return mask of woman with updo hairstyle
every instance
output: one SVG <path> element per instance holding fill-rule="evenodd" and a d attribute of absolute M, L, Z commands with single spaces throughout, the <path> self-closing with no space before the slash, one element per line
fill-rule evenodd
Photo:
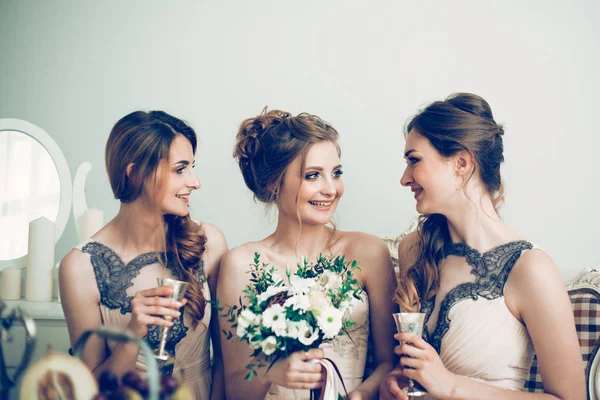
<path fill-rule="evenodd" d="M 165 349 L 175 358 L 175 362 L 159 364 L 162 373 L 168 375 L 175 372 L 192 391 L 197 399 L 223 399 L 222 362 L 218 337 L 218 323 L 210 323 L 216 316 L 208 303 L 215 293 L 219 261 L 228 248 L 221 231 L 213 225 L 193 221 L 189 214 L 189 195 L 201 186 L 193 168 L 197 142 L 196 133 L 188 124 L 162 111 L 136 111 L 120 119 L 113 128 L 107 141 L 105 157 L 108 175 L 114 196 L 121 203 L 117 215 L 93 236 L 66 255 L 60 263 L 60 292 L 71 343 L 75 344 L 83 332 L 105 326 L 129 331 L 134 336 L 145 339 L 154 351 L 158 348 L 160 326 L 170 327 L 172 333 Z M 146 371 L 145 359 L 136 344 L 108 342 L 93 335 L 87 342 L 83 354 L 83 360 L 98 377 L 109 370 L 119 377 L 131 370 Z M 174 293 L 171 287 L 158 287 L 158 277 L 176 278 L 190 283 L 184 299 L 181 303 L 167 297 Z M 213 335 L 214 363 L 211 367 L 209 346 Z"/>
<path fill-rule="evenodd" d="M 500 168 L 503 159 L 504 128 L 495 121 L 490 107 L 484 99 L 474 94 L 460 93 L 430 104 L 411 119 L 406 126 L 404 155 L 407 165 L 400 183 L 413 192 L 420 217 L 417 229 L 400 242 L 398 287 L 395 298 L 403 312 L 421 312 L 426 314 L 423 338 L 407 333 L 394 335 L 403 344 L 395 347 L 395 353 L 401 357 L 399 365 L 380 385 L 381 399 L 409 399 L 401 390 L 410 377 L 425 388 L 430 399 L 585 399 L 586 393 L 579 345 L 569 298 L 557 267 L 550 256 L 504 223 L 497 212 L 504 197 Z M 524 393 L 535 350 L 545 393 Z"/>
<path fill-rule="evenodd" d="M 229 251 L 222 259 L 217 291 L 221 305 L 236 305 L 250 278 L 248 271 L 256 252 L 260 253 L 261 261 L 271 264 L 281 276 L 285 276 L 286 265 L 290 265 L 292 275 L 302 255 L 307 256 L 310 263 L 314 263 L 319 255 L 344 255 L 346 260 L 357 260 L 361 271 L 354 270 L 363 290 L 362 301 L 356 301 L 349 316 L 355 324 L 348 333 L 307 352 L 297 352 L 275 362 L 269 370 L 262 368 L 252 380 L 246 380 L 248 362 L 253 350 L 247 343 L 221 336 L 227 396 L 227 400 L 252 399 L 310 399 L 310 389 L 322 388 L 324 376 L 321 365 L 308 360 L 327 357 L 335 362 L 350 393 L 349 398 L 354 400 L 376 398 L 379 384 L 395 363 L 393 334 L 395 330 L 392 314 L 396 308 L 392 299 L 396 284 L 388 248 L 381 239 L 364 233 L 339 231 L 332 224 L 332 218 L 344 191 L 337 131 L 328 123 L 314 115 L 303 113 L 293 117 L 288 112 L 265 109 L 260 115 L 243 121 L 238 132 L 234 153 L 247 186 L 253 192 L 255 199 L 278 210 L 276 230 L 266 238 L 244 244 Z M 376 367 L 367 379 L 364 374 L 369 334 L 373 338 Z M 221 318 L 222 329 L 231 330 L 231 323 Z"/>

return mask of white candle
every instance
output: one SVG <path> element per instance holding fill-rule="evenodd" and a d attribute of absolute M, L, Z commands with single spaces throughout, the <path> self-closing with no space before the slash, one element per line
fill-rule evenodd
<path fill-rule="evenodd" d="M 44 217 L 41 217 L 30 222 L 29 227 L 29 245 L 28 247 L 25 297 L 27 301 L 48 302 L 52 301 L 52 295 L 53 275 L 56 228 L 53 222 Z"/>
<path fill-rule="evenodd" d="M 16 267 L 7 267 L 2 270 L 1 281 L 0 298 L 4 300 L 19 300 L 21 297 L 21 269 Z"/>
<path fill-rule="evenodd" d="M 84 211 L 81 217 L 81 236 L 80 238 L 81 242 L 86 241 L 103 227 L 103 211 L 99 209 L 95 208 L 89 208 Z"/>

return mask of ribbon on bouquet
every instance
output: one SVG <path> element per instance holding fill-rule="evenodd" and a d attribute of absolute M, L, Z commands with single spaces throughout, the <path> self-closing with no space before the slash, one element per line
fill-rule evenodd
<path fill-rule="evenodd" d="M 338 400 L 340 391 L 340 383 L 347 397 L 349 395 L 340 372 L 335 363 L 330 358 L 324 358 L 322 359 L 318 359 L 312 360 L 312 362 L 319 363 L 325 370 L 326 377 L 324 386 L 320 389 L 315 389 L 311 390 L 310 397 L 311 400 Z"/>

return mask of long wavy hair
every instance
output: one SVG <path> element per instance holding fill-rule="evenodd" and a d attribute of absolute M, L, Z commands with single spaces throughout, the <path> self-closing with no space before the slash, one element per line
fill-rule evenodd
<path fill-rule="evenodd" d="M 176 136 L 183 135 L 191 144 L 195 155 L 197 144 L 196 132 L 183 121 L 162 111 L 137 111 L 129 114 L 119 120 L 112 129 L 106 145 L 105 159 L 107 171 L 114 197 L 124 203 L 132 202 L 142 195 L 145 187 L 160 188 L 161 183 L 157 181 L 157 176 L 163 160 L 168 160 L 170 147 Z M 186 296 L 188 300 L 186 307 L 194 319 L 198 321 L 204 317 L 206 302 L 196 276 L 202 262 L 202 256 L 205 250 L 206 238 L 200 225 L 191 220 L 189 214 L 183 217 L 174 215 L 165 215 L 161 217 L 157 210 L 157 218 L 161 220 L 165 234 L 165 249 L 167 255 L 173 255 L 174 259 L 166 261 L 176 275 L 190 283 Z M 156 200 L 161 197 L 160 190 L 154 190 Z M 128 165 L 133 165 L 129 173 L 127 173 Z"/>
<path fill-rule="evenodd" d="M 405 137 L 411 132 L 427 139 L 442 156 L 450 157 L 465 149 L 474 155 L 475 167 L 470 177 L 477 173 L 496 210 L 505 198 L 500 172 L 500 165 L 504 161 L 503 150 L 503 127 L 495 122 L 490 106 L 484 99 L 477 95 L 466 93 L 452 94 L 443 101 L 437 101 L 429 105 L 410 119 L 405 128 Z M 433 297 L 439 288 L 440 280 L 439 264 L 444 256 L 444 249 L 451 241 L 446 217 L 441 214 L 420 215 L 417 228 L 418 240 L 415 244 L 418 249 L 409 249 L 410 253 L 419 254 L 415 262 L 407 268 L 399 272 L 398 286 L 395 298 L 402 310 L 411 311 L 418 310 L 422 302 Z"/>

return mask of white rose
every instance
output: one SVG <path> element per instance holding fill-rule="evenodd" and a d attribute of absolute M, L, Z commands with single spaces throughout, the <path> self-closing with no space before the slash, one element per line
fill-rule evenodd
<path fill-rule="evenodd" d="M 330 303 L 328 297 L 324 292 L 320 291 L 310 291 L 308 295 L 309 299 L 310 306 L 310 310 L 312 311 L 315 316 L 319 315 L 323 309 L 329 307 Z"/>
<path fill-rule="evenodd" d="M 321 275 L 320 280 L 325 290 L 329 290 L 330 289 L 334 292 L 338 290 L 342 283 L 342 279 L 337 273 L 327 270 Z"/>
<path fill-rule="evenodd" d="M 309 299 L 307 295 L 294 295 L 286 300 L 284 304 L 286 308 L 291 306 L 293 310 L 300 310 L 301 314 L 303 313 L 309 308 L 310 304 Z"/>
<path fill-rule="evenodd" d="M 262 350 L 265 355 L 269 355 L 273 353 L 274 353 L 277 348 L 277 340 L 275 336 L 270 336 L 263 340 L 261 344 Z"/>

